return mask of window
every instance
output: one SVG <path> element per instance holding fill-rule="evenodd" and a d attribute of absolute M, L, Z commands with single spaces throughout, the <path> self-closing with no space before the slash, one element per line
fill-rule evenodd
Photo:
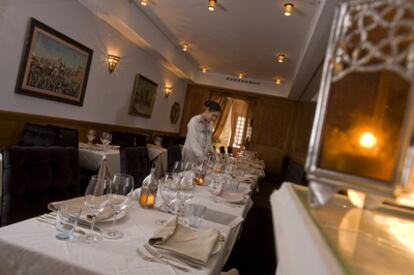
<path fill-rule="evenodd" d="M 246 122 L 246 118 L 241 116 L 238 116 L 235 129 L 235 133 L 234 138 L 233 147 L 238 148 L 240 148 L 240 146 L 243 142 L 244 131 Z"/>

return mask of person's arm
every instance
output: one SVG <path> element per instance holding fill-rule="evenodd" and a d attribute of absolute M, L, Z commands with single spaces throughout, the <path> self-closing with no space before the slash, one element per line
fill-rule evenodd
<path fill-rule="evenodd" d="M 188 144 L 188 148 L 197 158 L 200 162 L 205 160 L 207 157 L 203 151 L 198 138 L 201 133 L 200 128 L 199 130 L 197 126 L 198 122 L 196 119 L 191 119 L 188 125 L 187 136 Z"/>

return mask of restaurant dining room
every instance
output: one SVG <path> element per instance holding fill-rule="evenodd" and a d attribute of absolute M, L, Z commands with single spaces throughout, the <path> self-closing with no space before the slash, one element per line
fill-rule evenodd
<path fill-rule="evenodd" d="M 414 0 L 10 0 L 0 1 L 0 274 L 53 275 L 57 274 L 274 275 L 414 274 Z"/>

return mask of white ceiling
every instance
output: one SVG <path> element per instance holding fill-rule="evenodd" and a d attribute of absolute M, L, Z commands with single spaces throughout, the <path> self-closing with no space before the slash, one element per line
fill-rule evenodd
<path fill-rule="evenodd" d="M 157 54 L 164 65 L 179 76 L 196 83 L 300 99 L 318 69 L 324 56 L 333 13 L 337 0 L 289 0 L 296 6 L 291 17 L 283 16 L 283 6 L 288 0 L 218 0 L 225 10 L 217 8 L 214 12 L 208 11 L 208 0 L 149 0 L 153 3 L 146 7 L 141 6 L 138 0 L 78 0 L 99 17 L 110 24 L 132 42 Z M 245 71 L 249 80 L 258 81 L 262 84 L 258 86 L 226 81 L 227 76 L 236 76 L 237 71 Z M 282 64 L 275 62 L 275 55 L 280 52 L 286 53 L 288 60 Z M 282 85 L 276 86 L 271 80 L 276 76 L 281 76 L 287 81 Z M 183 42 L 191 44 L 188 52 L 179 51 L 179 45 Z M 199 66 L 207 66 L 210 72 L 202 75 L 199 71 Z"/>
<path fill-rule="evenodd" d="M 295 11 L 291 17 L 283 16 L 283 9 L 284 1 L 266 0 L 219 0 L 226 10 L 217 9 L 211 13 L 207 8 L 208 0 L 153 0 L 153 5 L 141 8 L 159 28 L 176 43 L 185 42 L 190 43 L 191 47 L 188 54 L 200 65 L 209 67 L 212 72 L 235 75 L 237 71 L 247 72 L 249 78 L 272 81 L 273 76 L 280 75 L 291 81 L 313 29 L 315 17 L 320 9 L 320 1 L 314 0 L 291 1 L 295 6 Z M 274 56 L 279 52 L 285 52 L 288 57 L 288 62 L 282 64 L 275 62 Z"/>

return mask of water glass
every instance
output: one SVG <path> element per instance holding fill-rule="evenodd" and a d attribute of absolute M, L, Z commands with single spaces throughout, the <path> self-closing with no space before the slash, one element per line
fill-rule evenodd
<path fill-rule="evenodd" d="M 197 204 L 190 204 L 188 209 L 189 213 L 189 226 L 196 228 L 199 228 L 201 225 L 207 208 L 205 206 Z"/>
<path fill-rule="evenodd" d="M 60 240 L 65 240 L 74 238 L 73 237 L 73 233 L 77 225 L 82 209 L 81 207 L 71 206 L 63 206 L 58 209 L 56 217 L 56 238 Z"/>
<path fill-rule="evenodd" d="M 233 193 L 238 191 L 239 183 L 239 181 L 232 179 L 228 179 L 224 182 L 223 186 L 223 190 L 229 192 L 233 192 Z"/>

